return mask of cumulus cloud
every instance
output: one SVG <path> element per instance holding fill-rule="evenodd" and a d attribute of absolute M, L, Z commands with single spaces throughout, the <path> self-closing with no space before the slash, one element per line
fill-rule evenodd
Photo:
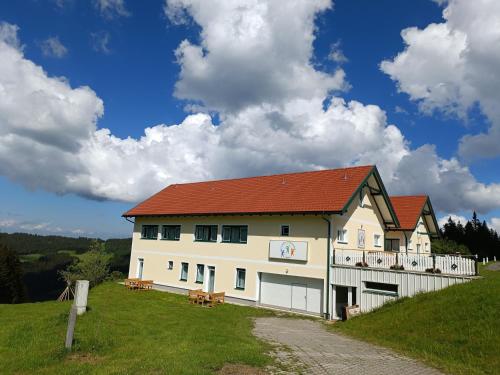
<path fill-rule="evenodd" d="M 330 7 L 330 1 L 299 2 L 293 15 L 287 4 L 281 13 L 277 11 L 274 4 L 262 1 L 214 2 L 209 9 L 204 2 L 171 0 L 166 7 L 169 17 L 177 23 L 193 20 L 201 26 L 199 46 L 184 40 L 177 50 L 180 73 L 176 93 L 189 103 L 216 110 L 221 123 L 215 124 L 208 113 L 193 113 L 177 124 L 161 124 L 147 128 L 140 139 L 115 137 L 108 129 L 98 129 L 95 122 L 103 113 L 103 103 L 90 88 L 71 88 L 66 80 L 49 76 L 22 55 L 20 48 L 3 42 L 0 48 L 0 57 L 4 63 L 0 69 L 0 104 L 9 110 L 0 112 L 0 122 L 7 131 L 0 139 L 0 173 L 33 188 L 38 187 L 58 193 L 74 193 L 95 199 L 138 201 L 170 183 L 281 172 L 329 168 L 357 164 L 377 164 L 391 193 L 398 194 L 430 193 L 435 207 L 449 213 L 474 209 L 485 211 L 500 207 L 498 184 L 481 184 L 455 159 L 441 159 L 431 144 L 414 150 L 396 125 L 388 123 L 385 112 L 379 106 L 344 100 L 331 94 L 345 85 L 342 71 L 322 72 L 312 66 L 315 16 Z M 7 97 L 4 87 L 9 83 L 14 93 Z M 12 74 L 1 73 L 10 69 Z"/>
<path fill-rule="evenodd" d="M 393 59 L 381 62 L 381 69 L 396 82 L 399 90 L 408 94 L 412 100 L 417 101 L 421 109 L 426 112 L 437 110 L 450 114 L 455 114 L 465 119 L 469 110 L 477 105 L 489 120 L 490 126 L 487 132 L 467 135 L 462 138 L 459 147 L 459 154 L 466 159 L 484 158 L 492 158 L 500 156 L 500 74 L 500 11 L 500 2 L 496 0 L 452 0 L 438 2 L 446 7 L 443 11 L 444 23 L 428 25 L 424 30 L 413 27 L 402 30 L 402 35 L 406 48 Z"/>
<path fill-rule="evenodd" d="M 463 216 L 454 214 L 450 214 L 442 216 L 438 219 L 438 223 L 440 228 L 443 228 L 450 218 L 456 223 L 460 223 L 463 225 L 465 225 L 467 223 L 467 219 Z"/>
<path fill-rule="evenodd" d="M 494 229 L 496 232 L 500 234 L 500 218 L 496 217 L 492 217 L 494 218 L 491 218 L 488 224 L 488 227 Z"/>
<path fill-rule="evenodd" d="M 61 42 L 57 36 L 55 37 L 50 37 L 46 39 L 40 43 L 40 47 L 44 56 L 59 58 L 63 57 L 67 54 L 68 50 Z"/>
<path fill-rule="evenodd" d="M 126 8 L 124 0 L 93 0 L 94 5 L 101 15 L 105 18 L 111 19 L 117 17 L 127 17 L 131 15 L 129 11 Z"/>
<path fill-rule="evenodd" d="M 325 72 L 315 69 L 312 64 L 314 33 L 314 19 L 317 14 L 331 8 L 331 2 L 327 0 L 312 0 L 307 2 L 296 0 L 283 2 L 244 0 L 233 1 L 171 0 L 166 2 L 165 13 L 173 23 L 186 22 L 186 17 L 190 17 L 202 28 L 200 44 L 196 44 L 188 40 L 182 41 L 175 54 L 181 69 L 180 76 L 175 88 L 176 97 L 198 102 L 210 109 L 227 112 L 236 112 L 252 105 L 269 104 L 277 105 L 285 103 L 291 99 L 317 97 L 324 98 L 329 91 L 341 90 L 346 87 L 345 74 L 341 68 L 333 72 Z"/>

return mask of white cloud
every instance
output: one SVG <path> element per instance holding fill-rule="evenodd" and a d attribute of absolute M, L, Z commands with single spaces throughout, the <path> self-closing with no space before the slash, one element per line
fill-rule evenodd
<path fill-rule="evenodd" d="M 110 41 L 110 37 L 111 38 L 109 33 L 105 31 L 99 31 L 97 32 L 93 32 L 90 34 L 92 47 L 96 52 L 101 52 L 105 54 L 110 54 L 111 50 L 109 46 Z"/>
<path fill-rule="evenodd" d="M 17 25 L 10 24 L 5 22 L 0 22 L 0 40 L 7 45 L 12 47 L 18 50 L 23 50 L 19 40 L 17 35 L 19 28 Z"/>
<path fill-rule="evenodd" d="M 237 112 L 249 106 L 263 104 L 280 105 L 292 99 L 301 98 L 324 98 L 329 91 L 345 89 L 346 85 L 344 71 L 340 69 L 329 73 L 316 70 L 311 63 L 313 52 L 312 43 L 315 39 L 314 30 L 314 20 L 317 14 L 331 8 L 331 2 L 327 0 L 313 0 L 305 2 L 298 0 L 282 2 L 246 0 L 231 1 L 171 0 L 166 2 L 165 12 L 173 23 L 186 22 L 186 16 L 192 17 L 195 22 L 202 27 L 200 44 L 195 44 L 185 39 L 176 50 L 176 57 L 181 69 L 180 77 L 175 87 L 175 94 L 178 98 L 187 99 L 201 103 L 210 109 L 227 112 Z"/>
<path fill-rule="evenodd" d="M 499 235 L 500 233 L 500 218 L 494 217 L 492 217 L 488 223 L 488 227 L 494 229 Z"/>
<path fill-rule="evenodd" d="M 468 112 L 476 103 L 487 117 L 491 125 L 487 133 L 470 134 L 462 138 L 459 147 L 459 154 L 467 159 L 486 157 L 494 158 L 500 156 L 500 70 L 500 2 L 496 0 L 451 0 L 438 2 L 446 7 L 443 12 L 445 22 L 437 24 L 430 24 L 425 29 L 409 28 L 402 31 L 402 35 L 406 48 L 393 59 L 381 62 L 381 69 L 397 82 L 399 90 L 408 94 L 412 100 L 418 101 L 421 109 L 427 112 L 438 110 L 466 118 Z"/>
<path fill-rule="evenodd" d="M 449 215 L 445 215 L 438 219 L 438 223 L 440 228 L 443 228 L 448 221 L 450 217 L 455 223 L 459 223 L 459 222 L 463 225 L 465 225 L 466 224 L 468 220 L 463 216 L 454 214 L 447 214 Z"/>
<path fill-rule="evenodd" d="M 332 44 L 330 48 L 330 52 L 327 58 L 339 64 L 342 64 L 348 62 L 347 58 L 344 54 L 341 48 L 341 44 L 340 41 L 338 41 L 333 44 Z"/>
<path fill-rule="evenodd" d="M 57 36 L 55 37 L 50 37 L 46 39 L 40 43 L 40 47 L 44 56 L 60 58 L 64 57 L 68 51 L 66 47 L 62 44 Z"/>
<path fill-rule="evenodd" d="M 220 124 L 214 125 L 210 115 L 199 113 L 188 116 L 179 124 L 169 125 L 162 124 L 147 128 L 142 138 L 117 138 L 107 129 L 96 129 L 96 121 L 103 113 L 103 102 L 88 88 L 71 88 L 66 80 L 50 77 L 22 55 L 19 49 L 0 42 L 0 110 L 1 129 L 7 129 L 0 139 L 0 173 L 33 188 L 39 187 L 58 193 L 73 193 L 92 198 L 137 201 L 173 182 L 177 182 L 326 168 L 357 164 L 377 164 L 391 193 L 430 193 L 435 208 L 448 212 L 467 210 L 487 211 L 500 207 L 498 184 L 481 184 L 455 159 L 441 159 L 430 144 L 413 151 L 398 128 L 388 123 L 385 113 L 380 107 L 330 96 L 331 88 L 343 86 L 344 80 L 336 80 L 335 75 L 315 70 L 311 62 L 315 15 L 329 7 L 329 2 L 300 2 L 296 14 L 274 11 L 271 23 L 269 13 L 273 6 L 257 1 L 255 8 L 240 3 L 237 9 L 230 2 L 214 3 L 213 9 L 206 9 L 204 3 L 193 2 L 185 8 L 184 3 L 174 2 L 177 8 L 170 6 L 166 9 L 178 15 L 184 8 L 184 22 L 191 15 L 202 26 L 200 47 L 183 41 L 179 49 L 186 48 L 178 61 L 181 66 L 180 80 L 189 103 L 218 109 Z M 269 54 L 269 64 L 244 56 L 261 55 L 259 42 Z M 277 71 L 281 62 L 291 75 L 285 80 Z M 200 56 L 186 58 L 184 52 L 191 50 L 200 52 L 201 45 L 203 49 Z M 243 87 L 235 84 L 240 81 L 256 81 L 255 86 Z M 254 25 L 264 29 L 259 38 L 253 37 Z M 189 66 L 195 62 L 210 69 L 196 73 L 199 66 Z M 282 45 L 275 40 L 277 30 L 284 39 Z M 272 91 L 266 91 L 267 80 L 274 81 Z M 219 36 L 228 32 L 236 33 L 233 37 Z M 217 10 L 228 15 L 212 15 Z M 9 85 L 10 95 L 3 88 Z M 291 34 L 296 43 L 288 41 Z M 238 43 L 238 38 L 249 43 Z M 265 92 L 259 93 L 259 84 Z"/>
<path fill-rule="evenodd" d="M 101 15 L 105 18 L 111 19 L 117 17 L 127 17 L 131 15 L 129 11 L 126 8 L 124 0 L 93 0 L 94 5 Z"/>

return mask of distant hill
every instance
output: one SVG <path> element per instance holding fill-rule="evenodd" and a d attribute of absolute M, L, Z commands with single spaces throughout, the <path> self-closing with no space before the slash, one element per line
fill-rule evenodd
<path fill-rule="evenodd" d="M 58 271 L 64 269 L 75 260 L 78 255 L 87 251 L 93 238 L 83 237 L 70 237 L 49 235 L 48 236 L 24 233 L 0 233 L 0 244 L 4 244 L 19 254 L 22 262 L 24 284 L 25 284 L 29 301 L 36 301 L 53 300 L 61 293 L 65 286 L 58 276 Z M 99 240 L 104 243 L 107 252 L 113 254 L 110 266 L 111 271 L 119 271 L 125 274 L 128 272 L 132 238 Z"/>

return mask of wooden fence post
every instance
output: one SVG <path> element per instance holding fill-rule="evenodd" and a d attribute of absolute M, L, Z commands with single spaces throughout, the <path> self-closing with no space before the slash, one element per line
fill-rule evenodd
<path fill-rule="evenodd" d="M 479 275 L 478 266 L 478 255 L 477 253 L 474 257 L 474 261 L 475 275 L 477 276 Z"/>
<path fill-rule="evenodd" d="M 436 255 L 434 254 L 432 255 L 433 265 L 433 270 L 437 269 L 436 268 Z"/>
<path fill-rule="evenodd" d="M 66 336 L 65 347 L 66 349 L 71 350 L 73 341 L 73 338 L 76 321 L 77 313 L 77 309 L 75 305 L 72 305 L 69 316 Z"/>
<path fill-rule="evenodd" d="M 363 265 L 363 267 L 365 263 L 366 265 L 365 256 L 365 251 L 363 251 L 363 258 L 362 256 Z"/>

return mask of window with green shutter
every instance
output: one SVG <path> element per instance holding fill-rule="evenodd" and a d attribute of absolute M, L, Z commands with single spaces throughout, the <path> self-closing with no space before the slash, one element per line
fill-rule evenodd
<path fill-rule="evenodd" d="M 217 233 L 218 229 L 217 225 L 196 225 L 195 228 L 195 240 L 201 242 L 216 242 L 217 240 Z"/>
<path fill-rule="evenodd" d="M 180 239 L 180 235 L 181 227 L 180 225 L 163 225 L 162 230 L 162 240 L 168 240 L 177 241 Z"/>
<path fill-rule="evenodd" d="M 141 237 L 143 239 L 157 239 L 158 237 L 158 225 L 144 225 L 142 226 Z"/>

